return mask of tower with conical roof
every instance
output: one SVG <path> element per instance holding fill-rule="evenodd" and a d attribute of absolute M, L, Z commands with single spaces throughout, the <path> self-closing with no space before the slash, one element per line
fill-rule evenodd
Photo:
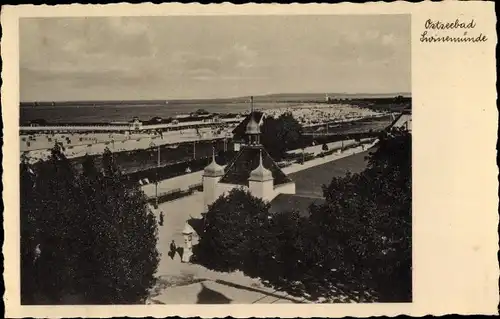
<path fill-rule="evenodd" d="M 260 127 L 256 120 L 255 119 L 252 112 L 249 122 L 246 127 L 246 129 L 245 133 L 247 136 L 248 145 L 259 145 L 260 143 Z"/>
<path fill-rule="evenodd" d="M 204 169 L 203 178 L 204 207 L 204 211 L 208 211 L 208 206 L 212 204 L 216 200 L 218 196 L 217 187 L 219 181 L 224 174 L 224 168 L 216 163 L 215 156 L 215 149 L 213 148 L 212 160 L 210 164 Z"/>
<path fill-rule="evenodd" d="M 259 165 L 255 169 L 251 171 L 248 180 L 249 189 L 253 196 L 266 200 L 272 199 L 274 195 L 274 180 L 272 172 L 264 167 L 263 163 L 262 154 L 262 149 L 259 149 Z"/>
<path fill-rule="evenodd" d="M 295 194 L 295 184 L 291 179 L 277 164 L 268 153 L 260 142 L 260 123 L 263 118 L 263 113 L 258 114 L 253 111 L 253 98 L 251 98 L 252 106 L 250 114 L 240 126 L 239 135 L 243 141 L 246 137 L 247 141 L 230 162 L 223 169 L 213 161 L 205 170 L 204 175 L 205 211 L 207 211 L 209 206 L 220 196 L 224 196 L 233 189 L 244 189 L 249 191 L 256 197 L 269 202 L 279 194 Z"/>
<path fill-rule="evenodd" d="M 255 118 L 255 114 L 253 104 L 253 95 L 251 98 L 251 103 L 250 118 L 247 124 L 246 128 L 245 133 L 247 136 L 247 141 L 248 145 L 259 145 L 260 143 L 260 133 L 261 133 L 259 124 Z"/>

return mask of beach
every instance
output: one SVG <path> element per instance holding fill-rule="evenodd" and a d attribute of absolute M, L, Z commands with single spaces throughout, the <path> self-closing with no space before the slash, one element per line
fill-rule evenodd
<path fill-rule="evenodd" d="M 183 122 L 182 127 L 177 124 L 143 125 L 138 129 L 127 128 L 113 131 L 84 131 L 86 121 L 90 123 L 109 123 L 115 121 L 130 122 L 132 117 L 142 121 L 157 116 L 165 119 L 167 115 L 181 117 L 201 109 L 213 114 L 220 111 L 242 114 L 241 121 L 250 110 L 248 103 L 239 103 L 210 105 L 193 103 L 185 104 L 170 105 L 146 104 L 142 105 L 94 106 L 90 105 L 72 106 L 65 105 L 53 106 L 35 106 L 21 108 L 21 121 L 43 115 L 46 120 L 59 125 L 75 122 L 82 126 L 82 130 L 76 129 L 68 130 L 64 128 L 50 129 L 44 131 L 44 127 L 26 127 L 21 129 L 20 140 L 20 151 L 28 157 L 31 163 L 50 157 L 50 150 L 57 143 L 63 147 L 65 155 L 69 158 L 76 158 L 88 155 L 100 155 L 107 149 L 113 152 L 120 152 L 149 149 L 157 146 L 223 139 L 232 140 L 232 131 L 238 123 L 232 122 L 196 120 L 191 122 Z M 384 126 L 389 122 L 383 118 L 388 118 L 391 113 L 387 111 L 376 111 L 369 108 L 348 104 L 304 103 L 296 102 L 292 103 L 257 103 L 253 106 L 267 116 L 276 118 L 286 113 L 291 113 L 307 131 L 323 130 L 322 123 L 331 123 L 331 130 L 339 134 L 346 130 L 354 132 L 343 124 L 361 120 L 367 122 L 359 127 L 362 131 L 367 124 L 372 126 L 378 122 Z M 50 111 L 57 112 L 58 117 L 50 118 Z M 333 123 L 339 123 L 337 129 Z"/>

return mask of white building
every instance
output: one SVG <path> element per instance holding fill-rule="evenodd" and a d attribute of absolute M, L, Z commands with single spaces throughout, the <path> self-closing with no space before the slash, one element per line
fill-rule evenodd
<path fill-rule="evenodd" d="M 208 211 L 208 206 L 212 204 L 217 198 L 235 188 L 239 188 L 250 191 L 254 196 L 270 202 L 280 194 L 295 194 L 295 184 L 278 166 L 260 143 L 260 126 L 255 119 L 253 115 L 251 115 L 245 130 L 247 139 L 246 143 L 232 161 L 225 168 L 217 164 L 214 155 L 211 163 L 205 168 L 203 176 L 204 207 L 204 211 Z"/>

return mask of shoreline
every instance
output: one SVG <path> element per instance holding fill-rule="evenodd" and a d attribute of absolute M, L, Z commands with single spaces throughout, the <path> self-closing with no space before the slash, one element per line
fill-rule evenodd
<path fill-rule="evenodd" d="M 46 125 L 50 124 L 55 126 L 66 125 L 110 125 L 114 123 L 129 122 L 135 118 L 144 123 L 160 120 L 162 124 L 169 121 L 200 120 L 215 117 L 228 120 L 247 115 L 250 111 L 250 103 L 246 102 L 224 103 L 216 103 L 161 105 L 151 105 L 143 106 L 133 105 L 85 106 L 62 106 L 58 107 L 52 106 L 47 107 L 43 106 L 36 107 L 26 106 L 20 108 L 20 125 L 26 126 L 32 123 Z M 402 110 L 406 104 L 388 102 L 381 105 L 374 103 L 357 100 L 339 100 L 337 101 L 304 101 L 254 102 L 254 110 L 266 113 L 274 113 L 278 111 L 287 110 L 292 112 L 302 109 L 309 109 L 313 108 L 324 111 L 339 108 L 352 108 L 358 111 L 368 111 L 376 113 L 387 113 Z"/>

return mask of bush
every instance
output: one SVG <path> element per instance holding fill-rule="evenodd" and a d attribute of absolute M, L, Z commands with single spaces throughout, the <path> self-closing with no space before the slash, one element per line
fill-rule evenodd
<path fill-rule="evenodd" d="M 252 196 L 246 191 L 238 189 L 232 189 L 227 196 L 221 196 L 210 206 L 208 211 L 204 218 L 204 231 L 200 236 L 200 240 L 194 249 L 194 253 L 197 261 L 212 269 L 220 271 L 228 271 L 241 270 L 258 267 L 255 264 L 259 262 L 252 253 L 259 244 L 260 240 L 264 240 L 264 236 L 256 237 L 255 235 L 264 229 L 262 226 L 268 222 L 268 214 L 269 204 L 265 204 L 263 201 Z"/>
<path fill-rule="evenodd" d="M 91 158 L 84 159 L 82 174 L 76 174 L 71 164 L 56 146 L 50 159 L 41 164 L 35 172 L 25 162 L 21 164 L 21 304 L 63 304 L 66 297 L 77 295 L 81 304 L 118 304 L 143 303 L 148 294 L 148 290 L 154 285 L 154 277 L 159 261 L 159 254 L 156 248 L 157 240 L 157 223 L 153 214 L 149 210 L 146 197 L 137 187 L 126 186 L 121 183 L 120 174 L 109 151 L 103 155 L 103 171 L 98 171 Z M 42 253 L 37 256 L 37 250 Z"/>

